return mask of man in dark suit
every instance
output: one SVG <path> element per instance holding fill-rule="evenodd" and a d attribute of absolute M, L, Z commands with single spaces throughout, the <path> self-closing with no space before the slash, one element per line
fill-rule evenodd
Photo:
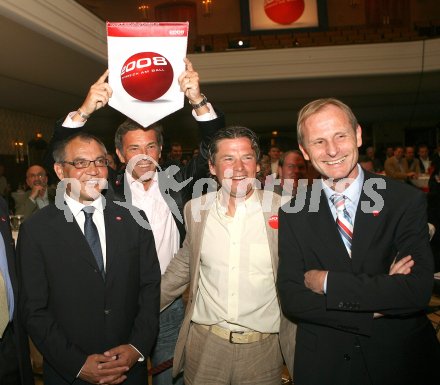
<path fill-rule="evenodd" d="M 393 180 L 366 172 L 358 164 L 358 148 L 362 145 L 361 129 L 350 108 L 336 99 L 321 99 L 310 103 L 301 110 L 298 119 L 298 139 L 302 153 L 321 174 L 322 179 L 316 180 L 312 187 L 297 193 L 296 200 L 281 208 L 279 218 L 280 261 L 278 276 L 278 286 L 282 309 L 287 317 L 298 322 L 294 370 L 294 380 L 296 385 L 422 385 L 438 383 L 439 345 L 432 326 L 423 311 L 430 299 L 433 283 L 433 260 L 429 245 L 426 211 L 426 199 L 422 192 Z"/>
<path fill-rule="evenodd" d="M 193 116 L 198 119 L 201 135 L 200 154 L 186 165 L 180 168 L 174 165 L 163 170 L 159 166 L 163 142 L 163 135 L 159 123 L 144 127 L 129 119 L 120 125 L 115 134 L 115 146 L 119 159 L 127 166 L 125 172 L 118 174 L 109 170 L 109 180 L 112 199 L 135 206 L 137 211 L 142 210 L 147 216 L 155 238 L 156 247 L 162 274 L 185 238 L 185 230 L 182 213 L 185 203 L 193 197 L 193 187 L 196 180 L 208 176 L 207 145 L 212 134 L 224 125 L 224 117 L 212 107 L 200 90 L 198 73 L 194 70 L 190 61 L 186 60 L 186 69 L 179 77 L 179 85 L 193 107 Z M 88 94 L 78 111 L 70 113 L 62 124 L 57 124 L 51 144 L 81 129 L 90 115 L 107 104 L 112 94 L 112 90 L 106 81 L 107 71 L 96 83 L 92 85 Z M 162 312 L 160 318 L 160 330 L 156 346 L 152 355 L 152 363 L 154 367 L 171 365 L 174 349 L 184 314 L 183 299 L 179 298 Z M 167 385 L 173 381 L 170 368 L 153 377 L 153 385 Z M 180 377 L 172 383 L 178 385 L 183 384 L 183 378 Z"/>
<path fill-rule="evenodd" d="M 0 323 L 0 384 L 5 385 L 34 385 L 29 355 L 29 351 L 27 337 L 19 321 L 17 301 L 17 284 L 14 245 L 14 241 L 11 234 L 8 209 L 5 201 L 0 195 L 0 273 L 2 284 L 0 296 L 3 301 L 3 306 L 0 305 L 0 317 L 2 321 Z"/>
<path fill-rule="evenodd" d="M 138 225 L 128 209 L 114 203 L 101 195 L 102 183 L 106 183 L 108 161 L 104 145 L 95 137 L 84 133 L 80 133 L 59 143 L 54 152 L 56 175 L 64 182 L 65 194 L 57 193 L 56 205 L 50 205 L 38 211 L 21 226 L 18 243 L 18 253 L 22 287 L 21 306 L 27 331 L 44 358 L 44 384 L 49 385 L 101 383 L 142 385 L 147 383 L 147 367 L 144 361 L 151 353 L 158 331 L 160 284 L 160 271 L 152 233 Z"/>

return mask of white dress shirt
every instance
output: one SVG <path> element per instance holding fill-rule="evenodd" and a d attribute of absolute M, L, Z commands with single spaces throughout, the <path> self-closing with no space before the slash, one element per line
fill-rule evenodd
<path fill-rule="evenodd" d="M 171 212 L 160 191 L 158 183 L 158 175 L 156 171 L 148 189 L 146 191 L 142 183 L 134 179 L 130 173 L 126 172 L 126 176 L 132 196 L 132 205 L 144 211 L 150 224 L 154 237 L 156 249 L 162 274 L 163 274 L 174 255 L 179 250 L 180 242 L 180 237 L 178 229 Z"/>
<path fill-rule="evenodd" d="M 215 202 L 210 209 L 204 231 L 201 249 L 201 256 L 199 286 L 192 321 L 199 324 L 209 325 L 216 324 L 234 331 L 242 331 L 253 330 L 265 333 L 278 333 L 280 324 L 280 310 L 276 292 L 273 268 L 262 207 L 256 193 L 237 206 L 235 217 L 226 216 L 226 208 L 221 205 L 221 191 L 219 191 Z"/>
<path fill-rule="evenodd" d="M 103 260 L 105 270 L 106 264 L 106 246 L 105 225 L 104 218 L 102 197 L 101 196 L 89 205 L 95 207 L 95 209 L 92 218 L 97 228 L 102 250 Z M 82 232 L 84 234 L 85 215 L 82 210 L 85 206 L 85 205 L 65 194 L 64 193 L 64 198 L 66 202 Z"/>

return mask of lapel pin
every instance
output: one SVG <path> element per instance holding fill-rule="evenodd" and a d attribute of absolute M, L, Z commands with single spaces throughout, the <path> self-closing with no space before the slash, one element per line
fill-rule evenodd
<path fill-rule="evenodd" d="M 268 222 L 270 227 L 274 229 L 278 229 L 278 215 L 273 215 L 269 218 Z"/>
<path fill-rule="evenodd" d="M 2 216 L 1 219 L 2 222 L 6 222 L 6 218 Z"/>
<path fill-rule="evenodd" d="M 377 217 L 379 215 L 379 211 L 375 210 L 371 213 L 373 213 L 373 216 Z"/>
<path fill-rule="evenodd" d="M 122 219 L 122 217 L 118 216 L 116 216 L 116 220 L 119 221 L 123 220 Z"/>
<path fill-rule="evenodd" d="M 115 183 L 118 187 L 120 185 L 120 181 L 118 180 L 116 180 Z"/>

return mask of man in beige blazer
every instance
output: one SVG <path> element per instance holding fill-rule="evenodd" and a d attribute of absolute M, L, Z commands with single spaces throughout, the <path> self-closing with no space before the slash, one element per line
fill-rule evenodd
<path fill-rule="evenodd" d="M 293 368 L 296 325 L 286 320 L 281 312 L 275 286 L 278 263 L 278 212 L 281 197 L 269 191 L 257 190 L 255 177 L 259 167 L 257 163 L 260 153 L 256 134 L 244 127 L 230 127 L 218 131 L 213 138 L 208 150 L 210 172 L 221 185 L 220 189 L 188 202 L 184 211 L 187 233 L 183 246 L 171 262 L 162 278 L 161 297 L 161 307 L 165 307 L 189 287 L 189 297 L 185 316 L 175 350 L 173 376 L 183 370 L 186 385 L 229 384 L 279 385 L 281 377 L 283 356 L 288 368 Z"/>
<path fill-rule="evenodd" d="M 394 155 L 386 160 L 384 166 L 385 171 L 386 175 L 394 179 L 402 181 L 406 181 L 412 178 L 416 178 L 416 173 L 409 170 L 408 163 L 404 156 L 404 151 L 402 146 L 396 146 L 394 149 Z"/>

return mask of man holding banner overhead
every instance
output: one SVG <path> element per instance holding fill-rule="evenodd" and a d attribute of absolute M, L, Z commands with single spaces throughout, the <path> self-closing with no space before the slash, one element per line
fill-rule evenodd
<path fill-rule="evenodd" d="M 208 175 L 207 154 L 207 145 L 212 134 L 219 128 L 224 127 L 224 116 L 215 110 L 200 91 L 198 73 L 194 70 L 191 62 L 185 58 L 186 70 L 182 72 L 178 79 L 180 89 L 193 107 L 193 115 L 198 122 L 201 135 L 200 154 L 181 169 L 173 166 L 162 171 L 158 164 L 161 154 L 163 139 L 160 125 L 155 123 L 145 127 L 128 118 L 117 130 L 115 137 L 116 150 L 120 160 L 128 166 L 123 174 L 119 174 L 109 171 L 110 194 L 106 198 L 130 204 L 145 212 L 149 223 L 144 222 L 138 216 L 140 225 L 151 226 L 154 235 L 156 247 L 162 273 L 164 273 L 168 264 L 184 241 L 185 231 L 182 213 L 184 205 L 192 196 L 194 182 Z M 174 349 L 184 312 L 182 298 L 178 299 L 160 314 L 160 330 L 158 340 L 152 355 L 153 372 L 160 372 L 153 376 L 153 385 L 182 384 L 182 378 L 172 379 L 171 368 Z M 90 88 L 88 95 L 79 109 L 69 114 L 64 121 L 56 126 L 52 144 L 82 129 L 89 116 L 107 104 L 114 96 L 113 88 L 106 81 L 108 70 Z"/>

